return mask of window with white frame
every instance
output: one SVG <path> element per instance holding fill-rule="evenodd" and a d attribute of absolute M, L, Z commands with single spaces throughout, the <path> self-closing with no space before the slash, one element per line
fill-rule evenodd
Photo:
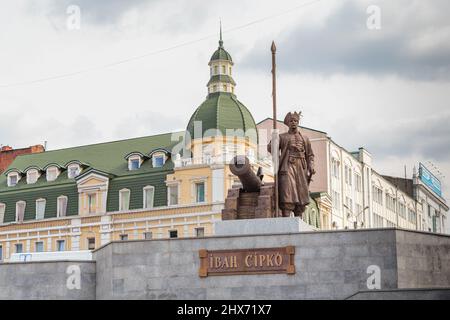
<path fill-rule="evenodd" d="M 165 163 L 165 154 L 156 154 L 152 156 L 152 163 L 153 167 L 162 167 Z"/>
<path fill-rule="evenodd" d="M 201 203 L 205 202 L 205 182 L 196 182 L 195 185 L 195 198 L 197 203 Z"/>
<path fill-rule="evenodd" d="M 416 223 L 416 214 L 415 210 L 414 210 L 410 208 L 408 208 L 408 220 L 412 223 Z"/>
<path fill-rule="evenodd" d="M 20 176 L 19 173 L 15 172 L 11 172 L 13 173 L 9 173 L 7 179 L 8 186 L 11 187 L 16 186 L 19 180 L 20 180 Z"/>
<path fill-rule="evenodd" d="M 384 221 L 383 217 L 375 213 L 374 212 L 374 217 L 373 215 L 374 221 L 373 220 L 374 224 L 374 227 L 377 228 L 382 228 L 383 226 L 383 221 Z"/>
<path fill-rule="evenodd" d="M 58 217 L 62 217 L 66 216 L 67 212 L 68 198 L 67 196 L 59 196 L 57 199 L 57 215 Z"/>
<path fill-rule="evenodd" d="M 178 184 L 173 184 L 175 185 L 169 185 L 168 188 L 168 205 L 177 205 L 178 203 Z"/>
<path fill-rule="evenodd" d="M 35 169 L 32 169 L 28 170 L 26 174 L 27 174 L 27 184 L 33 184 L 37 182 L 39 175 L 38 171 Z"/>
<path fill-rule="evenodd" d="M 406 218 L 406 207 L 404 203 L 400 202 L 399 203 L 398 207 L 399 211 L 398 212 L 400 217 L 405 218 Z"/>
<path fill-rule="evenodd" d="M 88 213 L 96 213 L 97 209 L 97 193 L 91 193 L 87 195 L 88 205 Z"/>
<path fill-rule="evenodd" d="M 35 252 L 43 252 L 44 250 L 44 245 L 42 241 L 38 241 L 36 242 L 35 243 Z"/>
<path fill-rule="evenodd" d="M 16 222 L 22 222 L 24 221 L 24 217 L 26 205 L 26 202 L 24 201 L 20 201 L 16 203 Z"/>
<path fill-rule="evenodd" d="M 373 185 L 372 188 L 373 197 L 373 201 L 381 205 L 383 205 L 383 191 L 382 189 L 377 187 L 378 186 Z"/>
<path fill-rule="evenodd" d="M 338 160 L 334 158 L 332 158 L 332 176 L 333 176 L 338 179 L 340 178 L 340 164 Z"/>
<path fill-rule="evenodd" d="M 362 178 L 360 174 L 356 173 L 354 174 L 355 180 L 355 187 L 357 192 L 362 192 Z"/>
<path fill-rule="evenodd" d="M 153 208 L 154 204 L 154 192 L 155 188 L 152 186 L 147 186 L 143 188 L 143 208 L 146 209 Z"/>
<path fill-rule="evenodd" d="M 340 209 L 340 193 L 337 193 L 339 192 L 333 190 L 332 193 L 332 204 L 335 209 Z"/>
<path fill-rule="evenodd" d="M 46 203 L 46 200 L 44 199 L 39 199 L 37 200 L 36 201 L 36 218 L 37 220 L 42 219 L 44 219 Z"/>
<path fill-rule="evenodd" d="M 68 178 L 71 179 L 75 178 L 76 177 L 80 174 L 81 170 L 81 167 L 77 164 L 72 164 L 68 166 Z"/>
<path fill-rule="evenodd" d="M 4 215 L 6 210 L 6 205 L 4 203 L 0 203 L 0 223 L 3 223 L 4 219 Z"/>
<path fill-rule="evenodd" d="M 124 211 L 129 210 L 130 200 L 130 190 L 128 189 L 123 189 L 119 191 L 119 211 Z"/>
<path fill-rule="evenodd" d="M 396 209 L 396 200 L 392 195 L 388 194 L 386 194 L 386 206 L 388 210 L 395 211 Z"/>
<path fill-rule="evenodd" d="M 56 180 L 59 174 L 59 169 L 56 167 L 49 167 L 46 171 L 46 178 L 48 182 Z"/>
<path fill-rule="evenodd" d="M 138 170 L 141 166 L 142 160 L 140 156 L 138 155 L 134 155 L 136 156 L 131 156 L 128 160 L 128 168 L 130 171 L 134 170 Z"/>

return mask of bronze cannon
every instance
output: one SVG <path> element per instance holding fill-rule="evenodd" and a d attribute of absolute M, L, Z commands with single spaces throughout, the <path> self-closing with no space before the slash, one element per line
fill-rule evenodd
<path fill-rule="evenodd" d="M 256 175 L 253 171 L 248 158 L 242 155 L 239 155 L 234 157 L 230 163 L 230 169 L 232 173 L 238 177 L 242 185 L 243 192 L 259 192 L 262 184 L 262 175 L 261 173 L 262 171 L 260 167 Z"/>
<path fill-rule="evenodd" d="M 262 167 L 258 169 L 257 173 L 254 172 L 248 158 L 244 156 L 238 155 L 231 160 L 230 165 L 230 169 L 232 173 L 238 177 L 243 187 L 237 186 L 233 186 L 228 190 L 228 194 L 225 203 L 225 207 L 222 211 L 222 220 L 244 219 L 265 218 L 273 217 L 275 201 L 274 196 L 274 188 L 273 183 L 263 183 Z"/>

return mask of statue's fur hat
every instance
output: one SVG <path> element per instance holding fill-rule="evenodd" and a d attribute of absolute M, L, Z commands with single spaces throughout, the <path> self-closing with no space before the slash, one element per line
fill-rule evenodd
<path fill-rule="evenodd" d="M 291 117 L 296 117 L 299 121 L 300 119 L 302 111 L 301 113 L 301 111 L 297 113 L 296 111 L 292 113 L 292 112 L 287 113 L 287 114 L 284 119 L 284 123 L 285 125 L 289 125 L 289 120 L 290 122 Z"/>

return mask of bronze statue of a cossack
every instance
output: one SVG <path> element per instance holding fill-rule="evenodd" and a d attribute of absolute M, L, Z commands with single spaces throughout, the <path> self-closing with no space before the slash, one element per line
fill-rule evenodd
<path fill-rule="evenodd" d="M 293 113 L 289 112 L 285 117 L 284 122 L 289 128 L 288 132 L 279 135 L 279 150 L 273 152 L 278 152 L 279 158 L 278 180 L 279 200 L 279 206 L 283 217 L 289 217 L 292 211 L 297 216 L 301 217 L 306 207 L 309 203 L 309 187 L 312 177 L 315 173 L 314 166 L 314 156 L 309 139 L 301 134 L 298 128 L 301 114 L 296 112 Z M 268 151 L 272 153 L 271 146 L 271 142 L 268 146 Z"/>

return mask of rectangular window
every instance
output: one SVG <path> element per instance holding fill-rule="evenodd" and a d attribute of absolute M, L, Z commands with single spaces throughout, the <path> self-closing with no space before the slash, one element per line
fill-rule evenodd
<path fill-rule="evenodd" d="M 153 167 L 162 167 L 164 165 L 165 159 L 165 155 L 155 155 L 157 156 L 153 156 Z"/>
<path fill-rule="evenodd" d="M 17 175 L 10 175 L 8 178 L 8 183 L 9 181 L 8 185 L 11 186 L 16 186 L 18 181 L 18 179 Z"/>
<path fill-rule="evenodd" d="M 178 233 L 177 230 L 170 230 L 169 233 L 169 237 L 172 238 L 176 238 L 178 237 Z"/>
<path fill-rule="evenodd" d="M 2 203 L 0 203 L 0 223 L 3 223 L 4 219 L 5 209 L 6 211 L 6 205 Z"/>
<path fill-rule="evenodd" d="M 340 193 L 336 192 L 337 191 L 332 191 L 332 203 L 334 208 L 339 210 L 340 208 Z"/>
<path fill-rule="evenodd" d="M 348 168 L 345 164 L 344 168 L 345 176 L 345 183 L 348 184 L 349 182 L 348 172 Z"/>
<path fill-rule="evenodd" d="M 362 177 L 358 174 L 355 173 L 356 189 L 357 192 L 362 192 Z"/>
<path fill-rule="evenodd" d="M 128 234 L 121 234 L 120 236 L 120 240 L 123 241 L 127 241 L 128 239 Z"/>
<path fill-rule="evenodd" d="M 59 196 L 57 200 L 57 215 L 58 217 L 62 217 L 66 216 L 67 210 L 67 206 L 68 198 L 65 196 Z"/>
<path fill-rule="evenodd" d="M 65 251 L 65 240 L 57 240 L 56 245 L 57 243 L 57 251 Z"/>
<path fill-rule="evenodd" d="M 148 186 L 144 188 L 144 201 L 143 208 L 153 208 L 154 204 L 154 187 L 150 186 Z"/>
<path fill-rule="evenodd" d="M 16 245 L 15 243 L 15 252 L 18 253 L 22 253 L 23 251 L 23 245 L 21 243 L 17 243 Z"/>
<path fill-rule="evenodd" d="M 399 203 L 399 214 L 402 218 L 406 218 L 406 208 L 405 204 L 401 203 Z"/>
<path fill-rule="evenodd" d="M 35 242 L 35 252 L 43 252 L 44 250 L 44 246 L 42 241 L 38 241 L 40 242 Z"/>
<path fill-rule="evenodd" d="M 224 65 L 222 65 L 222 74 L 226 74 L 226 66 Z"/>
<path fill-rule="evenodd" d="M 37 220 L 42 219 L 44 219 L 46 203 L 46 200 L 44 199 L 40 199 L 36 201 L 36 218 Z"/>
<path fill-rule="evenodd" d="M 88 238 L 87 240 L 88 244 L 88 250 L 94 250 L 95 248 L 95 239 L 93 236 L 92 238 Z"/>
<path fill-rule="evenodd" d="M 52 181 L 56 180 L 57 176 L 58 169 L 54 168 L 50 168 L 48 169 L 47 170 L 47 174 L 46 172 L 47 180 L 48 181 Z"/>
<path fill-rule="evenodd" d="M 140 159 L 130 159 L 129 168 L 129 170 L 136 170 L 140 168 Z"/>
<path fill-rule="evenodd" d="M 178 203 L 178 185 L 173 185 L 168 187 L 169 193 L 169 205 L 177 205 Z"/>
<path fill-rule="evenodd" d="M 0 246 L 0 261 L 4 260 L 3 259 L 3 249 L 1 245 Z"/>
<path fill-rule="evenodd" d="M 74 178 L 79 175 L 80 170 L 78 166 L 76 165 L 72 165 L 74 166 L 69 166 L 68 171 L 68 178 L 70 179 Z"/>
<path fill-rule="evenodd" d="M 26 203 L 27 202 L 21 201 L 16 203 L 16 222 L 23 222 L 24 218 Z"/>
<path fill-rule="evenodd" d="M 383 190 L 375 186 L 372 186 L 373 201 L 381 205 L 383 205 Z"/>
<path fill-rule="evenodd" d="M 119 209 L 120 211 L 124 211 L 129 210 L 130 198 L 130 190 L 126 189 L 122 189 L 124 190 L 120 190 L 119 195 Z"/>
<path fill-rule="evenodd" d="M 27 173 L 27 183 L 29 184 L 33 184 L 37 182 L 38 177 L 38 173 L 36 171 L 32 171 Z"/>
<path fill-rule="evenodd" d="M 89 213 L 96 213 L 96 209 L 97 205 L 96 203 L 97 198 L 97 194 L 93 193 L 94 194 L 88 194 L 88 207 Z"/>
<path fill-rule="evenodd" d="M 153 238 L 152 233 L 153 232 L 144 232 L 144 239 L 149 240 Z"/>
<path fill-rule="evenodd" d="M 203 182 L 199 183 L 197 183 L 195 184 L 196 198 L 196 202 L 198 203 L 205 202 L 205 183 Z"/>
<path fill-rule="evenodd" d="M 203 231 L 205 231 L 203 227 L 198 227 L 200 228 L 195 228 L 196 233 L 196 237 L 204 237 L 205 232 Z"/>

